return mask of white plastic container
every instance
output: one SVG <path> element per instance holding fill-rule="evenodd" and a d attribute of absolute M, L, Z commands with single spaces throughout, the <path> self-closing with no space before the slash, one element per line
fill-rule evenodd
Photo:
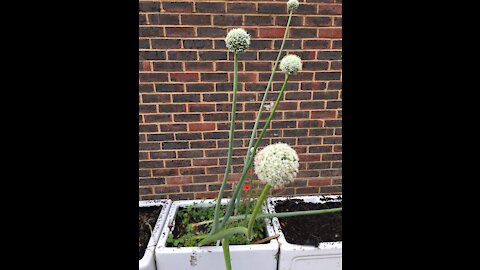
<path fill-rule="evenodd" d="M 157 270 L 186 270 L 190 269 L 199 270 L 221 270 L 225 269 L 225 265 L 222 247 L 218 246 L 188 247 L 166 247 L 166 243 L 170 230 L 168 225 L 174 223 L 176 213 L 179 207 L 185 207 L 197 203 L 195 207 L 208 207 L 212 205 L 213 200 L 187 200 L 183 201 L 177 201 L 173 202 L 162 231 L 155 251 Z M 230 245 L 230 250 L 232 269 L 237 270 L 251 270 L 255 269 L 266 270 L 277 270 L 278 241 L 274 239 L 269 242 L 264 244 L 240 245 Z M 275 234 L 270 220 L 266 220 L 266 228 L 267 236 L 271 236 Z M 222 205 L 226 205 L 230 199 L 222 199 Z M 267 212 L 266 206 L 263 211 Z"/>
<path fill-rule="evenodd" d="M 287 242 L 281 228 L 279 220 L 275 216 L 272 220 L 275 232 L 279 234 L 278 240 L 280 247 L 280 252 L 278 270 L 337 270 L 342 269 L 342 242 L 326 242 L 322 243 L 317 247 L 292 244 Z M 336 195 L 332 196 L 309 196 L 287 197 L 281 197 L 269 198 L 267 202 L 269 213 L 275 213 L 275 208 L 276 202 L 292 199 L 300 199 L 305 202 L 314 203 L 324 203 L 326 202 L 325 198 L 336 199 L 328 201 L 341 201 L 341 196 Z"/>
<path fill-rule="evenodd" d="M 154 251 L 155 253 L 155 247 L 157 243 L 162 229 L 172 202 L 171 200 L 148 200 L 146 201 L 139 201 L 139 207 L 163 206 L 159 215 L 146 249 L 143 257 L 139 261 L 139 270 L 156 270 Z"/>

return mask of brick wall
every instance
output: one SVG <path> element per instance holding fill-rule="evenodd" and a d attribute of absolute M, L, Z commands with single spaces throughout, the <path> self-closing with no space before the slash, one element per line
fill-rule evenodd
<path fill-rule="evenodd" d="M 170 198 L 176 200 L 180 199 L 213 198 L 218 192 L 225 168 L 228 142 L 229 117 L 231 108 L 233 72 L 233 55 L 228 53 L 223 40 L 229 29 L 241 27 L 251 34 L 252 40 L 250 50 L 239 55 L 239 87 L 233 164 L 229 187 L 238 180 L 257 111 L 282 39 L 288 15 L 286 1 L 164 1 L 139 1 L 139 91 L 140 97 L 139 132 L 139 199 Z M 300 0 L 301 5 L 292 18 L 291 26 L 284 52 L 297 54 L 303 59 L 304 71 L 292 77 L 269 130 L 262 141 L 262 145 L 282 141 L 295 147 L 300 156 L 300 171 L 297 181 L 286 189 L 273 191 L 275 195 L 293 195 L 341 192 L 341 138 L 342 130 L 341 125 L 342 29 L 341 0 Z M 268 97 L 267 104 L 276 99 L 284 77 L 280 72 L 275 77 L 273 88 Z"/>

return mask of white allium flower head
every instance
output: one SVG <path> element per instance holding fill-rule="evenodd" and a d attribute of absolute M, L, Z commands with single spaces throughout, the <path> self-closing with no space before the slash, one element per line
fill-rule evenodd
<path fill-rule="evenodd" d="M 248 48 L 250 44 L 250 36 L 245 30 L 240 28 L 236 28 L 229 31 L 225 39 L 226 46 L 230 51 L 235 52 L 242 52 L 248 49 Z"/>
<path fill-rule="evenodd" d="M 293 75 L 297 74 L 297 72 L 302 70 L 302 65 L 301 58 L 296 55 L 290 54 L 288 55 L 287 55 L 281 60 L 280 65 L 280 69 L 285 73 L 289 75 Z"/>
<path fill-rule="evenodd" d="M 277 143 L 268 146 L 258 152 L 255 158 L 255 171 L 260 181 L 266 184 L 268 183 L 275 188 L 281 187 L 292 182 L 296 176 L 299 170 L 299 159 L 296 151 L 287 144 L 283 143 Z"/>
<path fill-rule="evenodd" d="M 298 8 L 299 4 L 298 0 L 289 0 L 287 3 L 289 13 L 292 9 L 294 11 Z"/>

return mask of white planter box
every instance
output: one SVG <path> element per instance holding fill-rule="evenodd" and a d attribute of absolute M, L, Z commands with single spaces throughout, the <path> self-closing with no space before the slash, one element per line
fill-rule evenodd
<path fill-rule="evenodd" d="M 287 242 L 281 228 L 278 218 L 272 218 L 273 225 L 276 233 L 280 234 L 278 240 L 280 247 L 280 252 L 278 270 L 335 270 L 342 269 L 342 242 L 326 242 L 322 243 L 317 247 L 292 244 Z M 301 199 L 306 202 L 315 203 L 322 203 L 326 202 L 324 198 L 337 198 L 340 196 L 310 196 L 284 197 L 268 198 L 268 208 L 270 213 L 275 213 L 275 206 L 276 202 L 291 199 Z M 340 197 L 337 201 L 341 201 L 341 195 Z"/>
<path fill-rule="evenodd" d="M 146 249 L 143 257 L 139 261 L 139 270 L 156 270 L 154 253 L 155 251 L 155 247 L 157 243 L 162 229 L 172 202 L 171 200 L 149 200 L 147 201 L 139 201 L 139 207 L 162 206 L 162 209 L 159 215 Z"/>
<path fill-rule="evenodd" d="M 212 200 L 187 200 L 183 201 L 175 201 L 172 205 L 157 245 L 155 254 L 156 259 L 157 270 L 185 270 L 189 269 L 202 270 L 221 270 L 225 269 L 225 265 L 222 247 L 218 246 L 188 247 L 166 247 L 166 243 L 170 230 L 168 226 L 174 222 L 176 213 L 179 207 L 183 207 L 191 205 L 196 202 L 198 207 L 204 207 L 211 206 Z M 266 244 L 242 245 L 230 245 L 231 264 L 233 270 L 250 270 L 254 269 L 269 270 L 277 270 L 278 243 L 275 239 Z M 270 220 L 266 221 L 267 236 L 271 236 L 275 234 Z M 228 199 L 222 199 L 221 203 L 226 206 Z M 268 211 L 265 206 L 264 212 Z"/>

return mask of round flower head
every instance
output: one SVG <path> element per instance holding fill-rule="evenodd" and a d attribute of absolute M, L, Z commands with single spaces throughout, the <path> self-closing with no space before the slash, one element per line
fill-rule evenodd
<path fill-rule="evenodd" d="M 242 52 L 248 49 L 248 48 L 250 44 L 250 36 L 244 29 L 238 28 L 237 29 L 233 29 L 229 31 L 225 39 L 226 46 L 230 51 L 235 52 Z"/>
<path fill-rule="evenodd" d="M 269 184 L 275 188 L 281 187 L 292 182 L 298 173 L 299 167 L 299 159 L 296 151 L 287 144 L 283 143 L 278 143 L 267 146 L 255 155 L 255 172 L 257 175 L 259 180 L 264 183 Z"/>
<path fill-rule="evenodd" d="M 298 0 L 290 0 L 287 2 L 288 10 L 289 12 L 293 10 L 294 11 L 298 8 L 299 4 Z"/>
<path fill-rule="evenodd" d="M 296 55 L 290 54 L 291 55 L 287 55 L 281 60 L 280 64 L 280 68 L 284 73 L 289 75 L 293 75 L 297 74 L 297 72 L 302 70 L 302 63 L 300 58 Z"/>

